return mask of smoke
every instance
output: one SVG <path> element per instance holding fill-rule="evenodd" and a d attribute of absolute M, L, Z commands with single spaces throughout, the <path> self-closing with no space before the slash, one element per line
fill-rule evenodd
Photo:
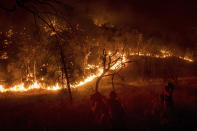
<path fill-rule="evenodd" d="M 195 13 L 197 10 L 196 5 L 197 5 L 195 1 L 186 2 L 181 0 L 177 1 L 172 1 L 166 0 L 168 1 L 148 0 L 150 1 L 142 0 L 132 0 L 128 1 L 124 0 L 117 0 L 113 1 L 109 0 L 92 1 L 82 0 L 81 2 L 81 6 L 86 8 L 88 14 L 92 19 L 96 25 L 100 26 L 104 24 L 111 24 L 120 27 L 127 27 L 137 29 L 143 33 L 146 38 L 156 37 L 162 40 L 167 43 L 173 43 L 183 49 L 188 48 L 197 48 L 196 45 L 197 39 L 193 38 L 196 36 L 197 32 L 196 33 L 197 27 L 196 23 L 197 21 L 197 14 Z"/>
<path fill-rule="evenodd" d="M 143 33 L 143 34 L 146 39 L 154 37 L 162 40 L 167 43 L 173 43 L 183 49 L 188 48 L 193 49 L 197 49 L 196 43 L 197 41 L 196 34 L 197 36 L 197 13 L 196 15 L 197 10 L 196 6 L 197 2 L 193 0 L 189 1 L 177 0 L 168 0 L 164 1 L 154 0 L 101 0 L 97 1 L 87 0 L 59 0 L 70 6 L 76 11 L 74 15 L 82 19 L 85 17 L 91 20 L 95 25 L 100 26 L 107 24 L 112 25 L 116 27 L 121 28 L 127 27 L 132 29 L 136 29 Z M 22 27 L 26 24 L 30 22 L 32 23 L 32 16 L 21 9 L 17 9 L 16 12 L 8 13 L 0 9 L 0 20 L 1 18 L 0 26 L 2 31 L 5 27 L 5 22 L 7 26 L 8 25 L 17 25 L 17 27 Z M 8 7 L 13 7 L 13 1 L 4 2 L 0 2 L 0 5 Z M 79 19 L 79 23 L 85 21 Z"/>

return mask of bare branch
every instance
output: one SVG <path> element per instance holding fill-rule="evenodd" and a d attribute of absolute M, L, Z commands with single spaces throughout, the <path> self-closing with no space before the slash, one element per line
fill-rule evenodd
<path fill-rule="evenodd" d="M 12 12 L 16 11 L 16 6 L 11 7 L 13 8 L 8 8 L 4 7 L 1 5 L 0 4 L 0 9 L 4 9 L 3 10 L 8 12 Z"/>
<path fill-rule="evenodd" d="M 111 67 L 111 56 L 109 56 L 109 60 L 107 69 L 105 70 L 109 70 Z"/>

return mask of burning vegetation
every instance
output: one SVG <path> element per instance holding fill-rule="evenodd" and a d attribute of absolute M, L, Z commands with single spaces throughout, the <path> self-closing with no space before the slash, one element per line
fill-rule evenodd
<path fill-rule="evenodd" d="M 0 2 L 0 19 L 1 17 L 0 28 L 0 97 L 4 98 L 7 94 L 27 94 L 34 90 L 38 96 L 43 91 L 59 94 L 57 98 L 61 106 L 56 108 L 65 107 L 69 111 L 73 106 L 74 111 L 81 115 L 88 110 L 87 106 L 89 99 L 87 96 L 91 96 L 91 116 L 87 118 L 87 122 L 94 120 L 89 126 L 98 127 L 99 130 L 108 129 L 113 130 L 120 129 L 125 129 L 127 123 L 131 122 L 132 115 L 127 114 L 125 104 L 130 109 L 129 113 L 134 112 L 138 113 L 138 108 L 143 107 L 142 112 L 143 116 L 136 114 L 142 117 L 147 117 L 142 120 L 150 119 L 152 114 L 153 118 L 161 122 L 157 126 L 164 128 L 166 123 L 170 125 L 169 119 L 167 114 L 172 112 L 174 104 L 174 100 L 178 103 L 178 98 L 175 94 L 175 100 L 172 96 L 178 87 L 183 88 L 184 84 L 191 80 L 196 79 L 196 46 L 192 43 L 196 43 L 196 39 L 186 33 L 177 38 L 177 34 L 163 27 L 158 32 L 157 30 L 162 22 L 156 25 L 154 19 L 148 28 L 148 24 L 144 22 L 150 14 L 140 18 L 144 11 L 135 13 L 135 7 L 129 7 L 128 2 L 110 4 L 112 3 L 103 1 L 94 3 L 85 1 L 81 3 L 75 1 L 53 0 L 14 0 L 6 2 Z M 152 106 L 147 109 L 138 103 L 136 105 L 136 110 L 132 107 L 136 102 L 132 99 L 137 99 L 141 95 L 143 99 L 138 100 L 147 105 L 149 98 Z M 73 102 L 73 98 L 77 101 L 85 99 L 86 103 L 80 105 L 75 104 L 70 107 L 65 106 L 65 101 Z M 80 91 L 83 95 L 79 97 L 75 94 L 79 89 L 85 89 Z M 103 94 L 108 93 L 110 89 L 109 98 L 106 98 Z M 59 120 L 65 120 L 61 115 L 57 114 Z M 81 113 L 78 109 L 82 105 L 84 108 Z M 121 8 L 123 10 L 117 13 L 117 6 Z M 150 86 L 151 90 L 149 93 L 148 89 L 144 86 Z M 60 112 L 67 116 L 62 109 Z M 138 3 L 133 1 L 132 6 Z M 127 97 L 132 103 L 130 106 Z M 95 7 L 101 7 L 100 11 Z M 156 129 L 148 126 L 148 129 Z M 191 29 L 196 30 L 194 25 Z M 165 84 L 164 92 L 162 87 Z M 135 129 L 142 129 L 139 126 Z M 156 27 L 151 27 L 154 23 Z M 185 39 L 180 37 L 185 35 Z M 140 90 L 139 95 L 136 90 Z M 131 95 L 132 90 L 135 94 Z M 118 91 L 120 96 L 116 95 Z M 130 117 L 127 121 L 127 115 Z M 143 94 L 144 90 L 148 91 Z M 162 103 L 158 102 L 162 99 Z M 135 119 L 139 119 L 134 115 Z M 134 18 L 139 19 L 135 21 Z M 155 100 L 153 96 L 158 99 Z M 186 79 L 190 79 L 185 82 Z M 65 95 L 67 99 L 64 99 Z"/>

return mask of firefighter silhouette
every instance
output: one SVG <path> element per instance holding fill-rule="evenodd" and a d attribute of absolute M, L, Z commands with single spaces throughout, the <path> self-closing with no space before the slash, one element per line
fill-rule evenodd
<path fill-rule="evenodd" d="M 117 97 L 117 95 L 115 91 L 111 91 L 110 96 L 109 94 L 108 105 L 110 118 L 111 130 L 125 130 L 125 112 L 120 102 Z"/>
<path fill-rule="evenodd" d="M 162 102 L 164 106 L 164 110 L 168 110 L 173 108 L 173 96 L 174 86 L 170 81 L 167 86 L 165 86 L 163 93 L 161 96 Z"/>
<path fill-rule="evenodd" d="M 97 92 L 91 96 L 92 107 L 91 108 L 93 116 L 94 121 L 96 125 L 103 126 L 103 127 L 109 125 L 109 116 L 108 112 L 107 101 L 105 97 L 98 92 Z"/>

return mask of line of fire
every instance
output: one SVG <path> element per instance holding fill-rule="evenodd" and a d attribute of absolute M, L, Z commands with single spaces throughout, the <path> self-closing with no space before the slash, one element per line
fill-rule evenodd
<path fill-rule="evenodd" d="M 0 129 L 5 130 L 90 130 L 106 131 L 147 130 L 196 130 L 197 104 L 197 99 L 196 95 L 197 89 L 197 73 L 196 69 L 197 61 L 197 49 L 196 42 L 197 28 L 195 16 L 196 8 L 194 3 L 171 2 L 157 2 L 154 0 L 147 1 L 143 0 L 119 0 L 115 1 L 109 0 L 73 0 L 9 0 L 0 2 L 0 111 L 2 114 L 0 121 Z"/>

